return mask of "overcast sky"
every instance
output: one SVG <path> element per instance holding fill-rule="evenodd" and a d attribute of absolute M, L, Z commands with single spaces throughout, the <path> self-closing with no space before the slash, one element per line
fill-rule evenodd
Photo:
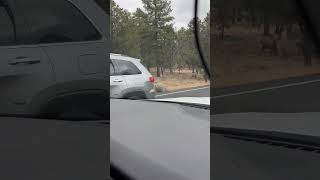
<path fill-rule="evenodd" d="M 171 5 L 173 10 L 172 15 L 175 18 L 174 23 L 176 28 L 185 27 L 186 27 L 189 22 L 193 17 L 194 5 L 194 0 L 171 0 Z M 142 8 L 142 5 L 141 0 L 114 0 L 119 6 L 132 12 L 136 10 L 137 7 Z M 210 7 L 210 0 L 199 0 L 200 5 L 200 9 L 199 15 L 201 19 L 203 19 L 209 11 Z"/>

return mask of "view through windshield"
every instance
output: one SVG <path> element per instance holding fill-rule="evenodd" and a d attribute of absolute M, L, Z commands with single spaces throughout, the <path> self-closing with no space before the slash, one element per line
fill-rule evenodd
<path fill-rule="evenodd" d="M 305 112 L 319 112 L 318 100 L 320 63 L 317 38 L 318 34 L 316 29 L 318 22 L 313 18 L 317 17 L 317 11 L 304 4 L 299 4 L 300 1 L 288 0 L 279 1 L 255 0 L 215 0 L 211 5 L 211 19 L 212 17 L 211 32 L 212 43 L 211 50 L 211 64 L 213 67 L 213 83 L 212 87 L 213 95 L 213 112 L 217 114 L 244 112 L 267 112 L 282 113 Z"/>
<path fill-rule="evenodd" d="M 110 98 L 144 99 L 175 98 L 180 97 L 210 97 L 209 87 L 210 82 L 203 68 L 195 45 L 194 32 L 194 0 L 185 1 L 177 0 L 159 0 L 155 1 L 141 0 L 115 0 L 111 2 L 112 20 L 112 50 L 110 68 Z M 199 15 L 198 19 L 201 43 L 205 58 L 209 60 L 209 16 L 209 1 L 200 1 Z"/>

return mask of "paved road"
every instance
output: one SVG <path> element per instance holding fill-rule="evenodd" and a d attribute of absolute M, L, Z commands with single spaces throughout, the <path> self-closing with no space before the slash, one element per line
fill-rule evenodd
<path fill-rule="evenodd" d="M 186 97 L 210 97 L 210 87 L 208 86 L 204 86 L 206 87 L 200 87 L 189 89 L 187 89 L 176 91 L 166 93 L 162 93 L 157 95 L 156 98 L 169 98 Z"/>
<path fill-rule="evenodd" d="M 311 76 L 307 76 L 296 78 L 291 78 L 283 80 L 272 81 L 228 88 L 220 89 L 213 89 L 214 96 L 212 98 L 213 110 L 215 114 L 228 113 L 251 112 L 269 112 L 282 113 L 305 112 L 320 112 L 320 75 L 315 75 Z"/>

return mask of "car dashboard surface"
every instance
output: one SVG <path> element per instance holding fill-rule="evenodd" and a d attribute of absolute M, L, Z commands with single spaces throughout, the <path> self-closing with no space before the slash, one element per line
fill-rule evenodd
<path fill-rule="evenodd" d="M 191 180 L 195 179 L 202 180 L 207 180 L 210 178 L 209 137 L 209 129 L 210 125 L 209 116 L 210 112 L 209 109 L 201 109 L 172 103 L 145 101 L 123 100 L 111 99 L 111 110 L 110 158 L 112 166 L 119 170 L 123 174 L 130 178 L 142 180 L 156 179 Z"/>
<path fill-rule="evenodd" d="M 109 175 L 109 127 L 108 123 L 92 122 L 80 122 L 57 120 L 36 119 L 7 117 L 0 117 L 0 139 L 1 145 L 0 154 L 1 158 L 0 165 L 1 170 L 0 179 L 30 179 L 37 180 L 76 179 L 80 180 L 93 179 L 106 179 Z"/>
<path fill-rule="evenodd" d="M 319 179 L 318 167 L 320 166 L 320 150 L 319 141 L 320 133 L 318 130 L 320 113 L 236 113 L 234 114 L 218 114 L 211 117 L 211 145 L 211 178 L 220 180 L 237 179 L 283 180 L 296 180 L 303 179 L 314 180 Z M 249 134 L 253 132 L 257 133 L 256 137 Z M 295 139 L 288 139 L 291 135 Z M 276 135 L 280 138 L 271 138 Z M 243 132 L 237 134 L 234 132 Z M 265 134 L 264 138 L 261 134 Z M 299 137 L 305 137 L 304 139 Z"/>

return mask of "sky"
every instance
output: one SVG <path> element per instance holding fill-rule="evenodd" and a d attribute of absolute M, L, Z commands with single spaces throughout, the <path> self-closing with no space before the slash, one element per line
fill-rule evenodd
<path fill-rule="evenodd" d="M 172 15 L 175 19 L 174 20 L 174 24 L 175 28 L 187 27 L 187 25 L 192 18 L 193 18 L 194 8 L 194 0 L 171 0 L 171 4 L 172 10 L 173 10 Z M 141 0 L 114 0 L 120 7 L 126 9 L 131 12 L 133 12 L 138 8 L 142 8 L 142 5 Z M 209 11 L 210 7 L 210 0 L 199 0 L 199 15 L 200 19 L 203 19 Z"/>

